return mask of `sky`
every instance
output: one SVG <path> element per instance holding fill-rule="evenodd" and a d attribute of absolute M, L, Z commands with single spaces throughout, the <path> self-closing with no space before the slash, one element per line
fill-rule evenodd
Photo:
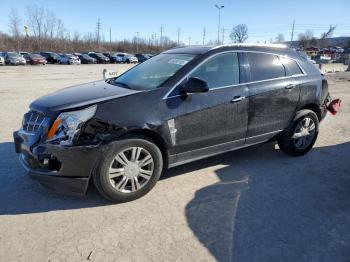
<path fill-rule="evenodd" d="M 269 41 L 276 38 L 277 34 L 282 33 L 286 40 L 290 40 L 293 20 L 295 20 L 295 38 L 301 33 L 311 29 L 316 37 L 328 29 L 330 24 L 337 25 L 334 36 L 350 36 L 350 0 L 335 0 L 331 1 L 319 0 L 234 0 L 149 0 L 145 1 L 137 0 L 122 1 L 116 0 L 105 0 L 101 1 L 85 0 L 0 0 L 0 31 L 9 33 L 8 18 L 11 8 L 17 9 L 22 18 L 22 25 L 27 24 L 25 16 L 27 6 L 37 5 L 54 12 L 56 16 L 62 20 L 65 26 L 70 32 L 79 31 L 82 35 L 88 32 L 95 32 L 98 17 L 102 25 L 102 33 L 109 41 L 109 31 L 111 27 L 112 40 L 121 40 L 125 38 L 130 39 L 138 34 L 143 38 L 150 38 L 152 34 L 160 35 L 162 25 L 164 34 L 177 42 L 177 30 L 180 29 L 180 41 L 186 44 L 202 44 L 204 27 L 206 32 L 205 42 L 217 39 L 218 23 L 218 10 L 214 7 L 217 4 L 226 6 L 221 10 L 221 24 L 225 31 L 224 38 L 225 44 L 230 42 L 229 35 L 233 26 L 239 24 L 247 24 L 249 37 L 247 42 L 260 42 Z"/>

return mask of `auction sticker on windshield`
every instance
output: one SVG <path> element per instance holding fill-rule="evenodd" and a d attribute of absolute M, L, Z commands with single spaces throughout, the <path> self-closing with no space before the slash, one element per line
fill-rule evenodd
<path fill-rule="evenodd" d="M 170 59 L 168 62 L 168 63 L 173 64 L 182 65 L 182 66 L 186 64 L 187 62 L 188 64 L 188 61 L 180 59 L 178 59 L 172 58 L 174 59 Z"/>

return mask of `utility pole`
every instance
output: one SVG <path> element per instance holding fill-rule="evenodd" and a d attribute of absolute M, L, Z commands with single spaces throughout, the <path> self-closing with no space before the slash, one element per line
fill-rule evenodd
<path fill-rule="evenodd" d="M 136 50 L 137 54 L 138 52 L 139 46 L 138 48 L 139 44 L 139 33 L 141 32 L 136 32 L 137 37 L 136 38 Z"/>
<path fill-rule="evenodd" d="M 217 41 L 219 45 L 220 43 L 220 35 L 221 19 L 221 9 L 224 8 L 224 5 L 220 5 L 219 7 L 219 5 L 215 5 L 215 6 L 218 10 L 218 37 Z"/>
<path fill-rule="evenodd" d="M 225 29 L 223 26 L 222 31 L 222 44 L 224 44 L 225 36 Z"/>
<path fill-rule="evenodd" d="M 188 40 L 188 46 L 191 46 L 191 37 L 189 37 Z"/>
<path fill-rule="evenodd" d="M 205 42 L 206 33 L 206 29 L 204 26 L 203 31 L 203 36 L 202 43 L 204 46 Z"/>
<path fill-rule="evenodd" d="M 180 34 L 181 30 L 179 27 L 177 30 L 177 44 L 179 47 L 180 39 Z"/>
<path fill-rule="evenodd" d="M 98 49 L 100 49 L 99 42 L 100 44 L 100 32 L 102 24 L 101 25 L 100 18 L 98 18 L 98 21 L 96 26 L 97 28 L 97 41 Z"/>
<path fill-rule="evenodd" d="M 111 31 L 111 27 L 110 26 L 109 33 L 109 37 L 110 47 L 110 51 L 112 51 L 112 42 L 111 37 L 112 39 L 111 35 L 112 35 Z"/>
<path fill-rule="evenodd" d="M 161 25 L 160 32 L 160 47 L 162 47 L 163 43 L 163 29 L 164 31 L 163 25 Z"/>
<path fill-rule="evenodd" d="M 295 24 L 295 20 L 293 20 L 292 28 L 291 37 L 291 43 L 293 41 L 294 33 Z"/>

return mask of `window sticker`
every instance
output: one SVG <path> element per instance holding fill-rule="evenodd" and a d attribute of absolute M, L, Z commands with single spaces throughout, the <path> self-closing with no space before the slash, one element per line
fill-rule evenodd
<path fill-rule="evenodd" d="M 168 63 L 173 64 L 181 65 L 182 66 L 186 64 L 187 62 L 188 64 L 188 61 L 180 59 L 178 59 L 172 58 L 174 59 L 170 59 L 168 62 Z"/>

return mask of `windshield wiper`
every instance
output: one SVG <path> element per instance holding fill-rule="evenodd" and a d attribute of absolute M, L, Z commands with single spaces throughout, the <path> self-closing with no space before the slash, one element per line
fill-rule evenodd
<path fill-rule="evenodd" d="M 129 85 L 125 83 L 121 82 L 111 81 L 110 83 L 121 86 L 121 87 L 125 87 L 126 88 L 131 89 Z"/>

